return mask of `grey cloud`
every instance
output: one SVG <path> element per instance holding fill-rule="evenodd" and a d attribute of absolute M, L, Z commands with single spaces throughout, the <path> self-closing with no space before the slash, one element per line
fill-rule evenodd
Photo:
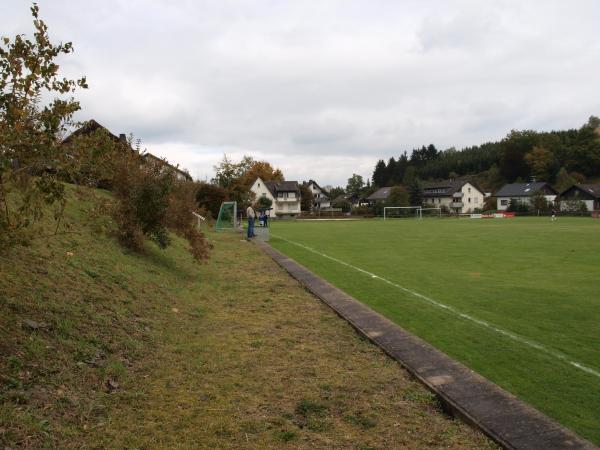
<path fill-rule="evenodd" d="M 391 2 L 383 0 L 335 0 L 320 2 L 233 0 L 107 0 L 103 2 L 75 2 L 71 0 L 39 0 L 40 8 L 54 38 L 74 41 L 76 52 L 63 61 L 63 67 L 70 76 L 88 75 L 91 89 L 79 95 L 83 108 L 81 119 L 94 118 L 116 132 L 133 132 L 148 149 L 182 165 L 201 178 L 209 177 L 225 151 L 235 158 L 247 153 L 281 167 L 289 179 L 317 178 L 321 184 L 343 184 L 354 171 L 368 178 L 376 161 L 428 143 L 444 148 L 472 145 L 504 136 L 511 128 L 565 128 L 579 126 L 591 114 L 599 114 L 596 74 L 600 72 L 600 2 L 583 0 L 574 4 L 557 0 L 540 3 L 516 1 L 435 0 Z M 28 10 L 21 0 L 4 0 L 1 22 L 3 33 L 30 32 Z"/>

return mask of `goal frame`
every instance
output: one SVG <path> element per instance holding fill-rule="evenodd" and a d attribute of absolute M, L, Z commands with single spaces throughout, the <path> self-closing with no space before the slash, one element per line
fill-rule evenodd
<path fill-rule="evenodd" d="M 221 205 L 215 226 L 215 231 L 235 231 L 237 228 L 237 201 L 224 201 Z M 225 209 L 224 208 L 229 206 L 232 205 L 232 226 L 222 226 L 222 216 Z"/>
<path fill-rule="evenodd" d="M 383 219 L 386 220 L 389 218 L 387 214 L 388 209 L 389 210 L 394 210 L 411 209 L 415 210 L 415 218 L 421 219 L 422 217 L 422 209 L 424 209 L 420 206 L 410 206 L 404 207 L 398 206 L 396 207 L 384 207 L 383 212 Z"/>
<path fill-rule="evenodd" d="M 423 218 L 423 211 L 433 211 L 437 210 L 438 212 L 438 213 L 431 217 L 441 218 L 442 216 L 442 212 L 441 207 L 428 207 L 424 208 L 421 208 L 421 218 Z"/>

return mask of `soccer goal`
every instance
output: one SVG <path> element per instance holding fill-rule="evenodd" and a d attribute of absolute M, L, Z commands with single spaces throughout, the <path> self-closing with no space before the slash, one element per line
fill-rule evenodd
<path fill-rule="evenodd" d="M 237 227 L 237 202 L 233 201 L 229 201 L 227 202 L 223 202 L 221 205 L 218 216 L 215 226 L 215 231 L 234 231 Z"/>
<path fill-rule="evenodd" d="M 441 218 L 442 215 L 441 208 L 437 207 L 428 207 L 426 208 L 422 208 L 421 210 L 421 214 L 422 218 Z"/>
<path fill-rule="evenodd" d="M 396 218 L 422 218 L 422 206 L 410 206 L 408 207 L 384 207 L 384 220 Z"/>

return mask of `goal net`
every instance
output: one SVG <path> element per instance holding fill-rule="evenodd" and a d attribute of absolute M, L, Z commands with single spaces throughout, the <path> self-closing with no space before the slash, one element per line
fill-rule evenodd
<path fill-rule="evenodd" d="M 234 230 L 238 227 L 236 225 L 237 217 L 237 202 L 233 201 L 223 202 L 221 205 L 218 216 L 215 226 L 215 231 Z"/>
<path fill-rule="evenodd" d="M 422 216 L 422 206 L 410 206 L 408 207 L 384 207 L 384 220 L 396 218 L 416 218 L 420 219 Z"/>
<path fill-rule="evenodd" d="M 430 217 L 437 218 L 441 218 L 441 208 L 437 207 L 429 207 L 425 208 L 421 209 L 422 218 L 432 218 Z"/>

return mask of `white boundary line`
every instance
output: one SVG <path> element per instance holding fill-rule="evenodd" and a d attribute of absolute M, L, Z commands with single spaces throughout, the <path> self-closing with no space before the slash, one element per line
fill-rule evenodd
<path fill-rule="evenodd" d="M 495 325 L 467 314 L 461 312 L 455 308 L 444 304 L 424 295 L 404 287 L 384 278 L 331 256 L 325 254 L 305 245 L 284 238 L 278 235 L 271 233 L 272 236 L 345 266 L 383 282 L 417 298 L 451 313 L 459 317 L 496 332 L 515 341 L 528 346 L 564 362 L 582 371 L 600 378 L 600 372 L 586 366 L 576 361 L 571 360 L 569 356 L 559 352 L 549 349 L 541 344 L 500 328 Z"/>

